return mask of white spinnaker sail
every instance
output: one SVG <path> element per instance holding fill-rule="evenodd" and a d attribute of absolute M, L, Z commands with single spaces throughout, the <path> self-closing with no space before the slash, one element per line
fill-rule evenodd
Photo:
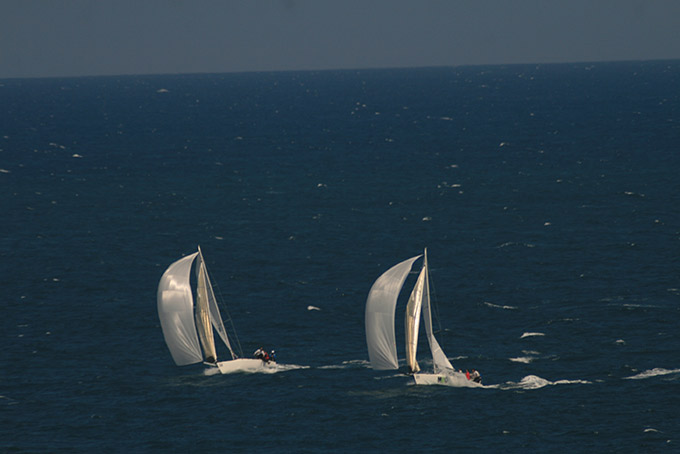
<path fill-rule="evenodd" d="M 427 268 L 423 267 L 416 282 L 409 299 L 406 310 L 405 321 L 406 353 L 406 360 L 411 372 L 417 372 L 420 370 L 416 358 L 419 330 L 421 310 L 423 299 L 423 293 L 425 281 L 426 269 Z"/>
<path fill-rule="evenodd" d="M 370 362 L 372 367 L 377 370 L 398 369 L 398 364 L 396 348 L 394 318 L 397 299 L 404 282 L 413 264 L 422 255 L 418 255 L 395 265 L 378 278 L 370 289 L 366 304 L 365 321 L 366 336 Z"/>
<path fill-rule="evenodd" d="M 180 366 L 196 363 L 203 360 L 195 325 L 194 316 L 194 306 L 190 280 L 192 264 L 199 252 L 196 252 L 173 263 L 164 273 L 159 283 L 157 294 L 157 303 L 160 322 L 166 343 L 176 364 Z"/>
<path fill-rule="evenodd" d="M 425 328 L 433 359 L 434 367 L 434 372 L 438 373 L 446 370 L 453 371 L 453 367 L 438 343 L 434 335 L 432 328 L 431 306 L 430 302 L 429 281 L 429 276 L 427 258 L 427 251 L 425 251 L 425 256 L 423 269 L 425 272 L 425 293 L 423 296 L 423 303 Z"/>
<path fill-rule="evenodd" d="M 200 252 L 197 261 L 197 284 L 196 321 L 196 327 L 203 347 L 204 357 L 208 362 L 215 362 L 217 357 L 212 327 L 208 293 L 207 271 Z"/>

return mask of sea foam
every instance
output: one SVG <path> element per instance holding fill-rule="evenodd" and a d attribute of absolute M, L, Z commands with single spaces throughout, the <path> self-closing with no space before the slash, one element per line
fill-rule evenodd
<path fill-rule="evenodd" d="M 672 370 L 661 368 L 654 368 L 629 377 L 625 377 L 625 379 L 637 380 L 641 379 L 645 379 L 654 377 L 675 374 L 680 374 L 680 369 L 670 369 Z"/>

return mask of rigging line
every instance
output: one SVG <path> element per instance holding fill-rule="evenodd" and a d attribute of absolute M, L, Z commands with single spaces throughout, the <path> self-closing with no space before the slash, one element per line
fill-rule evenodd
<path fill-rule="evenodd" d="M 441 318 L 439 314 L 437 299 L 436 295 L 436 291 L 432 280 L 431 273 L 430 274 L 429 282 L 430 284 L 432 297 L 430 306 L 434 308 L 435 316 L 436 322 L 437 320 L 438 330 L 434 332 L 438 334 L 443 332 L 441 324 Z M 434 301 L 434 304 L 431 302 Z"/>
<path fill-rule="evenodd" d="M 213 286 L 213 291 L 217 290 L 216 291 L 216 297 L 218 302 L 222 302 L 221 307 L 222 305 L 222 314 L 226 313 L 227 318 L 226 319 L 229 323 L 233 337 L 236 342 L 237 345 L 233 346 L 238 348 L 238 353 L 239 357 L 244 357 L 243 352 L 240 341 L 237 334 L 233 320 L 228 310 L 227 306 L 223 302 L 225 301 L 220 288 L 218 284 L 213 279 L 210 272 L 210 279 Z"/>

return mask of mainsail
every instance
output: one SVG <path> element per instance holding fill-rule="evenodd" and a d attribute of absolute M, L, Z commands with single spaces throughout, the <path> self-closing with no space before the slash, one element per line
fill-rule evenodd
<path fill-rule="evenodd" d="M 418 340 L 421 309 L 423 301 L 423 293 L 427 270 L 425 266 L 421 270 L 415 286 L 413 289 L 407 304 L 405 319 L 406 355 L 406 359 L 410 372 L 414 373 L 420 371 L 416 358 Z"/>
<path fill-rule="evenodd" d="M 197 262 L 197 298 L 196 305 L 196 325 L 203 349 L 204 357 L 207 362 L 215 362 L 217 357 L 209 308 L 208 305 L 208 298 L 206 278 L 207 272 L 200 253 Z"/>

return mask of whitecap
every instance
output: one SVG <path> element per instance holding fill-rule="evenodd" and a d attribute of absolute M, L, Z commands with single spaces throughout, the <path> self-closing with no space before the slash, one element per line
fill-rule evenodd
<path fill-rule="evenodd" d="M 525 389 L 538 389 L 547 386 L 551 384 L 551 382 L 545 379 L 535 375 L 530 375 L 524 377 L 518 384 L 517 382 L 518 387 Z"/>
<path fill-rule="evenodd" d="M 624 379 L 629 379 L 634 380 L 645 379 L 653 377 L 668 375 L 673 374 L 680 374 L 680 369 L 670 369 L 672 370 L 661 368 L 654 368 L 629 377 L 624 377 Z"/>
<path fill-rule="evenodd" d="M 306 307 L 308 311 L 314 311 L 312 310 L 318 311 L 322 310 L 320 308 L 315 306 L 310 305 Z"/>
<path fill-rule="evenodd" d="M 544 336 L 546 335 L 544 333 L 536 332 L 524 332 L 520 337 L 520 339 L 529 337 Z"/>
<path fill-rule="evenodd" d="M 12 173 L 9 170 L 0 168 L 0 173 L 7 173 L 5 174 Z"/>
<path fill-rule="evenodd" d="M 532 362 L 535 359 L 532 357 L 530 357 L 526 356 L 528 357 L 523 357 L 509 358 L 510 361 L 513 362 L 528 364 Z"/>
<path fill-rule="evenodd" d="M 361 359 L 363 360 L 347 360 L 342 362 L 343 365 L 355 365 L 370 366 L 370 365 L 369 361 L 365 360 Z"/>
<path fill-rule="evenodd" d="M 454 183 L 450 184 L 446 181 L 440 182 L 437 186 L 438 189 L 445 188 L 459 188 L 463 186 L 459 183 Z"/>
<path fill-rule="evenodd" d="M 4 403 L 11 404 L 16 404 L 19 402 L 15 401 L 15 400 L 3 395 L 0 395 L 0 400 L 2 400 L 6 402 Z"/>
<path fill-rule="evenodd" d="M 518 307 L 512 306 L 502 305 L 498 305 L 488 302 L 484 302 L 485 305 L 489 307 L 507 310 L 516 310 L 517 308 Z"/>
<path fill-rule="evenodd" d="M 531 243 L 522 243 L 510 242 L 506 242 L 496 247 L 499 248 L 503 248 L 511 246 L 519 246 L 528 248 L 532 248 L 536 246 L 535 245 Z"/>
<path fill-rule="evenodd" d="M 569 380 L 563 379 L 565 380 L 558 380 L 550 384 L 552 384 L 552 385 L 573 384 L 591 384 L 592 382 L 585 380 L 575 379 L 577 380 Z"/>
<path fill-rule="evenodd" d="M 359 367 L 370 368 L 370 363 L 365 360 L 351 360 L 349 361 L 344 361 L 340 364 L 336 364 L 321 366 L 318 367 L 318 369 L 330 370 L 347 369 Z"/>

